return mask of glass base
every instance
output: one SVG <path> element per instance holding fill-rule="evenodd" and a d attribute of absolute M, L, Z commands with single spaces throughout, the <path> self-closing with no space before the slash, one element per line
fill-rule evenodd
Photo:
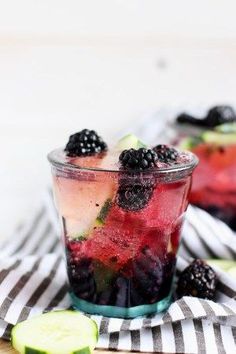
<path fill-rule="evenodd" d="M 171 303 L 172 293 L 171 293 L 165 298 L 153 304 L 141 305 L 133 307 L 128 308 L 115 306 L 99 305 L 88 302 L 77 297 L 74 293 L 70 293 L 72 301 L 72 305 L 75 310 L 80 310 L 87 313 L 92 314 L 102 315 L 107 317 L 128 318 L 134 318 L 140 316 L 147 315 L 153 313 L 159 313 L 165 310 L 169 307 Z"/>

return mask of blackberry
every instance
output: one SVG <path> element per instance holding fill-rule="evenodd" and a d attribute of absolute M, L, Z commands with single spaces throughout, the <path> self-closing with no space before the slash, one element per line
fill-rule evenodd
<path fill-rule="evenodd" d="M 125 210 L 130 211 L 138 211 L 144 208 L 148 203 L 152 196 L 154 187 L 154 181 L 150 178 L 145 180 L 140 177 L 134 177 L 130 179 L 129 177 L 125 178 L 120 177 L 116 200 L 118 206 Z"/>
<path fill-rule="evenodd" d="M 116 296 L 115 291 L 111 285 L 110 288 L 101 292 L 97 295 L 96 303 L 100 305 L 110 305 L 110 306 L 115 304 Z"/>
<path fill-rule="evenodd" d="M 130 306 L 129 299 L 129 280 L 126 278 L 120 276 L 118 277 L 117 278 L 115 284 L 116 294 L 116 298 L 115 305 L 121 307 L 128 307 Z"/>
<path fill-rule="evenodd" d="M 149 169 L 155 167 L 155 164 L 157 160 L 157 154 L 152 149 L 140 148 L 136 150 L 132 148 L 128 150 L 125 150 L 120 154 L 119 159 L 120 162 L 122 167 L 127 170 L 135 171 L 140 170 L 140 171 Z"/>
<path fill-rule="evenodd" d="M 65 148 L 67 155 L 72 157 L 79 156 L 87 156 L 94 155 L 96 154 L 107 150 L 107 145 L 103 140 L 94 130 L 85 129 L 81 131 L 74 134 L 69 137 L 69 140 Z"/>
<path fill-rule="evenodd" d="M 231 106 L 223 105 L 221 106 L 215 106 L 210 109 L 207 114 L 205 118 L 197 118 L 185 113 L 180 114 L 176 119 L 178 123 L 187 123 L 198 126 L 203 127 L 207 127 L 212 128 L 218 125 L 231 122 L 236 122 L 236 114 L 234 110 Z"/>
<path fill-rule="evenodd" d="M 201 259 L 197 259 L 191 263 L 180 275 L 177 287 L 177 293 L 180 297 L 185 296 L 192 296 L 212 300 L 214 297 L 216 289 L 217 278 L 215 273 L 213 269 L 202 260 Z"/>
<path fill-rule="evenodd" d="M 94 274 L 92 264 L 90 259 L 86 258 L 81 258 L 80 260 L 76 260 L 71 257 L 68 261 L 68 275 L 71 287 L 74 293 L 80 298 L 90 301 L 94 301 L 96 294 L 96 284 L 94 278 Z"/>
<path fill-rule="evenodd" d="M 190 115 L 186 113 L 181 113 L 176 119 L 178 123 L 187 123 L 193 125 L 200 126 L 204 126 L 205 124 L 205 120 L 203 119 L 197 118 Z"/>
<path fill-rule="evenodd" d="M 156 152 L 157 156 L 159 161 L 167 163 L 176 162 L 176 161 L 178 157 L 178 151 L 175 149 L 166 145 L 156 145 L 153 150 Z"/>
<path fill-rule="evenodd" d="M 174 253 L 170 252 L 166 254 L 163 261 L 163 280 L 160 291 L 160 298 L 164 298 L 168 296 L 170 292 L 173 280 L 173 277 L 175 273 L 176 259 L 176 257 Z"/>
<path fill-rule="evenodd" d="M 207 115 L 205 119 L 205 125 L 208 127 L 214 127 L 221 124 L 226 123 L 232 122 L 236 121 L 236 116 L 235 112 L 231 106 L 215 106 L 209 110 Z"/>
<path fill-rule="evenodd" d="M 131 306 L 135 306 L 142 305 L 146 303 L 146 299 L 145 301 L 143 294 L 140 293 L 139 289 L 136 288 L 134 284 L 134 282 L 131 278 L 130 283 L 130 300 Z"/>
<path fill-rule="evenodd" d="M 132 211 L 137 211 L 142 209 L 146 206 L 150 199 L 152 195 L 155 182 L 153 177 L 148 176 L 136 175 L 132 172 L 139 171 L 143 171 L 155 167 L 157 159 L 157 154 L 151 149 L 140 148 L 137 150 L 133 149 L 125 150 L 120 154 L 119 159 L 121 165 L 124 169 L 128 171 L 128 174 L 123 175 L 123 174 L 120 175 L 116 201 L 119 206 L 125 210 Z"/>
<path fill-rule="evenodd" d="M 134 285 L 138 293 L 144 298 L 146 303 L 153 303 L 159 300 L 160 295 L 160 291 L 163 280 L 164 273 L 163 272 L 163 266 L 160 260 L 157 256 L 153 255 L 149 247 L 145 247 L 140 254 L 140 255 L 133 263 L 133 279 Z"/>

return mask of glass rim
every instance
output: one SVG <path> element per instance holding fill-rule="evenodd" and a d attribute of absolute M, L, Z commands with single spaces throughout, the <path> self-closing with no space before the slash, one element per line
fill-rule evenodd
<path fill-rule="evenodd" d="M 82 167 L 78 166 L 66 161 L 61 161 L 57 153 L 64 150 L 63 148 L 57 148 L 48 153 L 47 156 L 48 161 L 54 166 L 58 168 L 65 168 L 72 171 L 85 172 L 100 172 L 117 173 L 126 173 L 130 171 L 122 170 L 105 168 L 93 167 Z M 189 171 L 193 170 L 197 165 L 199 161 L 198 157 L 193 153 L 189 151 L 183 150 L 179 150 L 191 156 L 191 160 L 188 162 L 182 164 L 174 165 L 167 167 L 159 168 L 155 168 L 144 171 L 133 171 L 133 173 L 140 174 L 148 174 L 152 173 L 159 174 L 166 174 L 174 172 L 178 172 Z"/>

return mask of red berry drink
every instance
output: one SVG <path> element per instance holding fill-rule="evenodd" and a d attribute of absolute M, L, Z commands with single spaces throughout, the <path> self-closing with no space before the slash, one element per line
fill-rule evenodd
<path fill-rule="evenodd" d="M 236 114 L 233 108 L 229 106 L 216 106 L 209 110 L 206 117 L 202 119 L 198 119 L 187 114 L 182 114 L 177 118 L 178 122 L 177 126 L 180 136 L 191 128 L 190 136 L 182 140 L 180 146 L 193 152 L 198 156 L 200 162 L 193 175 L 193 184 L 190 198 L 190 202 L 206 210 L 213 215 L 221 219 L 236 231 Z M 185 123 L 184 127 L 180 130 L 182 123 Z"/>
<path fill-rule="evenodd" d="M 192 191 L 190 197 L 190 202 L 203 208 L 224 221 L 236 231 L 236 141 L 235 144 L 227 145 L 221 145 L 209 143 L 202 143 L 191 149 L 198 156 L 200 163 L 194 172 Z"/>
<path fill-rule="evenodd" d="M 171 299 L 173 279 L 175 271 L 176 255 L 179 246 L 182 223 L 187 206 L 191 183 L 191 174 L 198 161 L 193 154 L 181 152 L 167 146 L 159 145 L 152 149 L 144 147 L 136 137 L 130 136 L 123 138 L 116 147 L 109 151 L 101 138 L 94 131 L 85 130 L 71 136 L 65 150 L 59 148 L 48 155 L 52 165 L 53 181 L 56 204 L 62 221 L 63 241 L 65 246 L 70 293 L 74 307 L 83 311 L 107 316 L 129 318 L 150 313 L 162 311 L 169 306 Z"/>

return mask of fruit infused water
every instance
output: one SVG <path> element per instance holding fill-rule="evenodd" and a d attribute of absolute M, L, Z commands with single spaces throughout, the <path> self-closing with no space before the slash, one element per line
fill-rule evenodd
<path fill-rule="evenodd" d="M 129 318 L 150 313 L 163 311 L 170 305 L 177 254 L 184 215 L 188 204 L 192 172 L 197 163 L 196 157 L 191 153 L 182 152 L 165 145 L 158 145 L 149 149 L 133 135 L 129 135 L 119 141 L 115 147 L 109 150 L 103 140 L 93 131 L 86 129 L 71 136 L 65 149 L 57 149 L 49 154 L 52 170 L 55 199 L 62 225 L 63 242 L 65 247 L 70 293 L 74 308 L 90 313 L 107 316 Z"/>
<path fill-rule="evenodd" d="M 217 126 L 211 130 L 205 130 L 198 136 L 186 138 L 181 142 L 181 147 L 188 149 L 198 156 L 200 162 L 193 174 L 193 183 L 190 198 L 190 202 L 206 210 L 211 214 L 219 218 L 228 224 L 232 229 L 236 230 L 236 122 L 234 123 L 227 123 Z"/>

